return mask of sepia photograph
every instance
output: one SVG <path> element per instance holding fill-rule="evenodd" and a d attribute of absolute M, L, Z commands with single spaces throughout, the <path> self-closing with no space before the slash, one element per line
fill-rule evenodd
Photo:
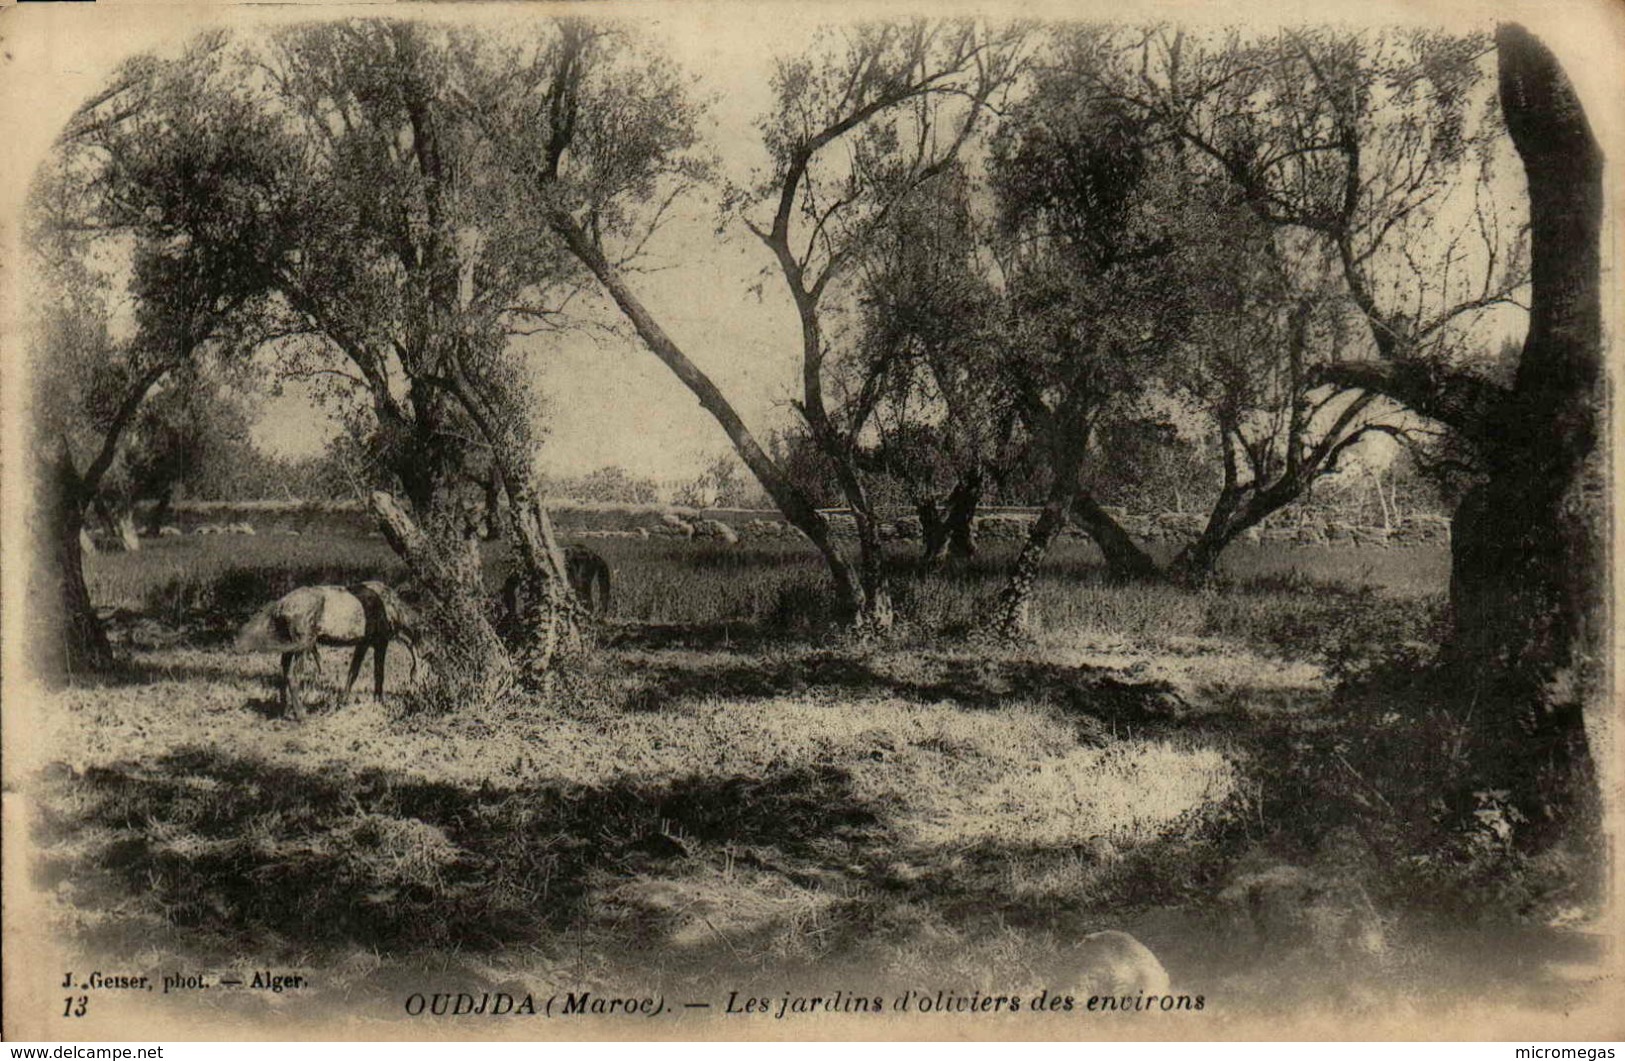
<path fill-rule="evenodd" d="M 0 12 L 3 454 L 4 1031 L 8 1041 L 267 1040 L 1617 1040 L 1625 1036 L 1619 925 L 1613 518 L 1625 9 L 1600 3 L 1339 6 L 834 2 L 165 4 L 17 3 Z"/>

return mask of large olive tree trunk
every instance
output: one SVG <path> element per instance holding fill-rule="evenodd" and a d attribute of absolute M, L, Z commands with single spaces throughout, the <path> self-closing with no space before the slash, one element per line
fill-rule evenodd
<path fill-rule="evenodd" d="M 187 353 L 174 360 L 159 361 L 133 380 L 103 432 L 98 450 L 81 472 L 65 436 L 52 440 L 37 438 L 40 456 L 36 488 L 38 545 L 33 574 L 31 624 L 36 632 L 36 665 L 55 681 L 110 667 L 115 661 L 107 637 L 92 607 L 83 572 L 83 554 L 89 539 L 84 516 L 115 460 L 124 431 L 128 428 L 154 385 L 189 354 L 190 346 Z"/>
<path fill-rule="evenodd" d="M 1488 411 L 1493 430 L 1484 431 L 1488 480 L 1465 499 L 1456 517 L 1452 549 L 1457 640 L 1462 651 L 1483 660 L 1550 668 L 1568 665 L 1583 643 L 1604 576 L 1599 504 L 1585 499 L 1587 465 L 1596 455 L 1603 394 L 1599 252 L 1602 203 L 1602 159 L 1576 95 L 1550 52 L 1521 27 L 1503 26 L 1498 32 L 1501 101 L 1508 128 L 1525 167 L 1530 199 L 1532 290 L 1529 328 L 1512 388 Z"/>
<path fill-rule="evenodd" d="M 1595 794 L 1585 712 L 1605 699 L 1608 629 L 1605 609 L 1607 500 L 1604 456 L 1599 450 L 1604 403 L 1600 287 L 1600 239 L 1603 160 L 1575 92 L 1551 52 L 1519 25 L 1502 25 L 1497 32 L 1500 102 L 1507 126 L 1525 169 L 1529 193 L 1532 278 L 1529 329 L 1510 388 L 1400 353 L 1389 360 L 1332 365 L 1325 378 L 1378 391 L 1453 428 L 1478 456 L 1487 477 L 1464 497 L 1453 519 L 1451 593 L 1453 629 L 1446 659 L 1460 678 L 1452 683 L 1471 705 L 1479 740 L 1478 764 L 1484 784 L 1507 789 L 1535 826 L 1527 832 L 1535 845 L 1554 835 L 1578 802 Z"/>
<path fill-rule="evenodd" d="M 1607 639 L 1604 607 L 1607 506 L 1602 455 L 1598 451 L 1604 397 L 1600 289 L 1600 240 L 1603 160 L 1575 92 L 1551 52 L 1523 28 L 1506 24 L 1498 29 L 1500 99 L 1507 126 L 1526 170 L 1530 202 L 1532 289 L 1529 328 L 1512 388 L 1493 404 L 1479 434 L 1489 473 L 1486 481 L 1463 498 L 1452 527 L 1453 652 L 1489 697 L 1509 784 L 1548 819 L 1560 819 L 1577 783 L 1585 783 L 1590 766 L 1583 707 L 1604 689 Z"/>
<path fill-rule="evenodd" d="M 522 677 L 533 685 L 544 685 L 560 653 L 586 647 L 586 611 L 571 588 L 563 552 L 529 464 L 530 434 L 520 429 L 512 411 L 493 399 L 492 392 L 466 373 L 455 358 L 446 359 L 451 372 L 443 383 L 472 419 L 490 449 L 491 468 L 486 483 L 486 528 L 489 532 L 498 519 L 498 491 L 506 500 L 507 523 L 522 589 L 516 600 L 516 660 Z"/>
<path fill-rule="evenodd" d="M 552 672 L 559 655 L 586 648 L 587 612 L 570 585 L 565 559 L 544 503 L 531 487 L 517 486 L 508 478 L 509 514 L 517 557 L 526 589 L 516 618 L 524 635 L 519 651 L 521 669 L 534 684 Z"/>
<path fill-rule="evenodd" d="M 515 675 L 512 660 L 491 623 L 475 546 L 472 541 L 449 544 L 431 539 L 391 494 L 380 491 L 371 494 L 371 508 L 387 541 L 404 562 L 425 596 L 418 606 L 423 614 L 423 652 L 433 670 L 433 681 L 451 707 L 491 702 L 510 687 Z"/>
<path fill-rule="evenodd" d="M 41 675 L 60 680 L 110 668 L 114 661 L 111 645 L 92 605 L 83 570 L 82 535 L 85 528 L 82 484 L 65 444 L 55 448 L 48 463 L 40 469 L 35 560 L 29 606 L 33 660 Z"/>

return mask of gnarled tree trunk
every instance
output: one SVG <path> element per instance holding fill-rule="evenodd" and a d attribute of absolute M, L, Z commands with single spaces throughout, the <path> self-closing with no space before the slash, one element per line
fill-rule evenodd
<path fill-rule="evenodd" d="M 1158 571 L 1155 560 L 1085 491 L 1073 500 L 1071 512 L 1074 523 L 1089 536 L 1101 550 L 1109 572 L 1115 577 L 1128 579 L 1157 577 Z"/>
<path fill-rule="evenodd" d="M 1446 659 L 1461 677 L 1455 685 L 1471 706 L 1481 744 L 1475 758 L 1485 783 L 1508 789 L 1536 827 L 1526 831 L 1535 846 L 1554 836 L 1577 802 L 1594 793 L 1584 710 L 1606 694 L 1606 475 L 1600 445 L 1603 402 L 1600 253 L 1603 160 L 1577 96 L 1550 51 L 1519 25 L 1497 28 L 1500 102 L 1511 138 L 1524 164 L 1529 191 L 1532 280 L 1529 329 L 1511 388 L 1411 357 L 1331 366 L 1325 377 L 1380 392 L 1451 427 L 1474 448 L 1487 474 L 1463 499 L 1453 519 L 1451 597 L 1454 624 Z"/>
<path fill-rule="evenodd" d="M 509 513 L 517 555 L 524 580 L 519 628 L 523 632 L 519 662 L 522 671 L 532 682 L 540 682 L 552 669 L 560 653 L 578 651 L 586 646 L 586 609 L 570 585 L 565 560 L 546 508 L 531 488 L 515 484 L 512 478 L 505 477 L 509 494 Z"/>
<path fill-rule="evenodd" d="M 979 465 L 972 465 L 959 479 L 949 497 L 944 522 L 946 530 L 948 555 L 950 559 L 962 560 L 974 557 L 976 550 L 974 535 L 974 522 L 984 489 L 983 471 Z"/>
<path fill-rule="evenodd" d="M 448 699 L 460 706 L 490 702 L 509 688 L 515 676 L 512 661 L 491 623 L 474 543 L 459 541 L 450 545 L 430 539 L 391 494 L 380 491 L 371 494 L 371 507 L 389 544 L 405 563 L 426 596 L 420 605 L 425 627 L 422 651 L 434 670 L 433 679 Z"/>
<path fill-rule="evenodd" d="M 542 498 L 533 484 L 529 455 L 525 452 L 528 435 L 515 431 L 514 425 L 452 358 L 446 361 L 452 370 L 443 383 L 471 417 L 491 450 L 492 467 L 486 482 L 485 517 L 488 529 L 497 516 L 503 494 L 523 591 L 516 597 L 517 660 L 522 677 L 535 686 L 544 684 L 559 654 L 585 648 L 586 611 L 570 586 L 564 556 Z M 470 541 L 479 537 L 477 525 L 469 536 Z"/>
<path fill-rule="evenodd" d="M 84 528 L 81 482 L 65 445 L 60 445 L 47 466 L 40 469 L 37 541 L 29 610 L 34 661 L 43 678 L 61 680 L 109 669 L 115 660 L 108 638 L 95 612 L 84 577 L 81 538 Z"/>
<path fill-rule="evenodd" d="M 993 614 L 991 633 L 1003 639 L 1019 639 L 1032 633 L 1031 602 L 1039 570 L 1051 544 L 1066 522 L 1066 510 L 1071 502 L 1068 489 L 1062 484 L 1052 490 L 1019 554 Z"/>
<path fill-rule="evenodd" d="M 1603 160 L 1579 101 L 1552 53 L 1523 28 L 1505 24 L 1497 30 L 1500 100 L 1509 131 L 1525 167 L 1530 199 L 1532 289 L 1529 330 L 1512 387 L 1489 410 L 1490 421 L 1478 432 L 1490 474 L 1459 506 L 1452 526 L 1453 655 L 1489 700 L 1491 736 L 1503 753 L 1503 781 L 1548 822 L 1561 821 L 1580 785 L 1589 784 L 1590 757 L 1584 722 L 1585 703 L 1604 692 L 1606 665 L 1606 475 L 1598 449 L 1603 395 L 1600 271 Z"/>

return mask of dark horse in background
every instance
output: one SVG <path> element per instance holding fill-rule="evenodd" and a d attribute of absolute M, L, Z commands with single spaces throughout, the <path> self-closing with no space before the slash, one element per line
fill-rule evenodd
<path fill-rule="evenodd" d="M 607 562 L 596 552 L 584 546 L 571 544 L 563 546 L 567 577 L 573 592 L 591 614 L 601 616 L 608 611 L 611 601 L 610 571 Z M 502 604 L 506 616 L 511 618 L 517 615 L 519 601 L 518 597 L 524 576 L 516 571 L 508 577 L 502 588 Z"/>
<path fill-rule="evenodd" d="M 273 650 L 282 653 L 282 702 L 285 713 L 295 719 L 302 718 L 305 704 L 302 687 L 307 671 L 320 676 L 319 645 L 355 647 L 343 696 L 348 700 L 368 649 L 374 652 L 374 698 L 382 697 L 387 647 L 391 641 L 399 638 L 411 653 L 414 679 L 417 667 L 418 622 L 415 613 L 385 583 L 368 580 L 348 587 L 316 586 L 297 589 L 263 609 L 245 624 L 235 642 L 239 651 Z"/>

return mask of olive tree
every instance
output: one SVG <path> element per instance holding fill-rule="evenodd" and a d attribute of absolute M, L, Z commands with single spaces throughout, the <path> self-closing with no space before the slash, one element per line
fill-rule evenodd
<path fill-rule="evenodd" d="M 31 233 L 42 277 L 49 283 L 36 316 L 34 435 L 43 539 L 33 604 L 46 666 L 69 674 L 106 667 L 113 659 L 85 589 L 79 540 L 86 510 L 100 496 L 145 405 L 166 380 L 202 359 L 240 360 L 261 340 L 268 278 L 285 251 L 295 203 L 285 163 L 291 152 L 275 123 L 260 115 L 226 70 L 222 37 L 209 34 L 173 59 L 140 58 L 124 65 L 101 92 L 81 106 L 64 129 L 34 188 Z"/>
<path fill-rule="evenodd" d="M 730 401 L 665 330 L 634 291 L 619 250 L 629 209 L 652 199 L 667 203 L 695 177 L 695 108 L 669 64 L 628 44 L 623 30 L 574 22 L 561 23 L 558 44 L 513 76 L 487 86 L 477 107 L 495 141 L 508 145 L 512 165 L 533 182 L 537 207 L 572 254 L 589 270 L 647 347 L 669 367 L 725 431 L 742 460 L 786 517 L 820 550 L 830 569 L 840 600 L 862 631 L 889 627 L 893 613 L 881 563 L 878 525 L 857 460 L 860 442 L 873 411 L 872 389 L 833 401 L 827 379 L 835 367 L 825 313 L 869 235 L 924 184 L 951 165 L 1020 64 L 1021 30 L 992 30 L 979 23 L 918 21 L 904 24 L 878 23 L 823 33 L 806 55 L 779 62 L 774 77 L 775 110 L 761 124 L 769 164 L 758 182 L 727 195 L 724 210 L 742 221 L 766 248 L 795 310 L 801 336 L 796 408 L 818 449 L 832 466 L 858 526 L 857 564 L 838 545 L 823 514 L 756 438 Z"/>
<path fill-rule="evenodd" d="M 419 24 L 373 20 L 300 27 L 277 36 L 261 61 L 270 90 L 267 106 L 300 136 L 307 194 L 296 255 L 277 272 L 276 287 L 287 313 L 283 373 L 319 382 L 326 394 L 359 408 L 374 450 L 400 486 L 406 506 L 387 490 L 370 498 L 390 544 L 403 556 L 425 594 L 443 661 L 437 673 L 463 675 L 459 696 L 490 696 L 515 676 L 515 661 L 496 635 L 481 588 L 478 521 L 459 499 L 457 486 L 472 474 L 505 503 L 507 529 L 536 608 L 519 651 L 519 675 L 546 673 L 559 650 L 581 644 L 580 616 L 534 470 L 541 403 L 518 340 L 557 331 L 572 283 L 571 270 L 546 227 L 537 224 L 512 176 L 465 103 L 471 90 L 505 74 L 499 49 L 483 37 Z"/>
<path fill-rule="evenodd" d="M 1364 355 L 1322 363 L 1309 374 L 1314 384 L 1374 393 L 1442 426 L 1479 479 L 1457 506 L 1452 528 L 1451 659 L 1461 670 L 1453 685 L 1471 700 L 1495 773 L 1542 822 L 1558 822 L 1588 770 L 1583 708 L 1602 688 L 1605 656 L 1602 456 L 1599 449 L 1602 376 L 1599 243 L 1603 160 L 1576 94 L 1550 51 L 1520 26 L 1502 25 L 1491 38 L 1426 32 L 1294 30 L 1251 40 L 1235 33 L 1213 41 L 1155 28 L 1134 40 L 1117 75 L 1095 86 L 1158 124 L 1237 190 L 1259 221 L 1312 247 L 1333 270 L 1366 335 Z M 1471 325 L 1483 312 L 1526 305 L 1529 329 L 1515 364 L 1502 364 Z M 1492 173 L 1509 140 L 1523 171 L 1528 203 L 1497 201 Z M 1496 68 L 1495 95 L 1488 95 L 1490 61 Z"/>

